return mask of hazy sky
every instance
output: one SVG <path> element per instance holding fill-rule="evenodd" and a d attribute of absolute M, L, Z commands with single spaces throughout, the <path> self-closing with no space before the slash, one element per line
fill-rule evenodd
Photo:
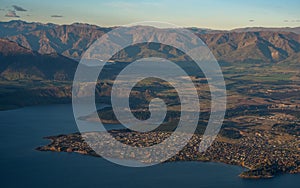
<path fill-rule="evenodd" d="M 109 0 L 105 1 L 99 0 L 52 0 L 48 1 L 40 0 L 0 0 L 0 17 L 1 21 L 6 21 L 16 19 L 20 19 L 28 21 L 41 22 L 47 23 L 48 22 L 63 24 L 69 24 L 75 22 L 81 22 L 107 26 L 122 25 L 142 21 L 160 21 L 169 22 L 181 26 L 191 26 L 218 29 L 230 29 L 240 27 L 256 26 L 273 27 L 293 27 L 300 26 L 300 0 L 228 0 L 183 0 L 179 1 L 173 0 Z"/>

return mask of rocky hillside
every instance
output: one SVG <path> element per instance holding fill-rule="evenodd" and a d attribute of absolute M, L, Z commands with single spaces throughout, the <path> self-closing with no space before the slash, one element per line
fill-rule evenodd
<path fill-rule="evenodd" d="M 262 31 L 258 32 L 231 32 L 214 34 L 198 35 L 210 48 L 213 52 L 217 59 L 228 62 L 265 62 L 269 63 L 274 62 L 279 62 L 300 53 L 300 35 L 292 32 L 277 32 Z"/>
<path fill-rule="evenodd" d="M 46 54 L 40 54 L 24 47 L 19 45 L 15 42 L 10 41 L 6 39 L 0 39 L 0 78 L 3 80 L 20 80 L 24 79 L 35 80 L 72 80 L 77 66 L 77 62 L 66 57 L 56 53 Z"/>
<path fill-rule="evenodd" d="M 80 57 L 87 48 L 94 41 L 105 33 L 111 30 L 110 28 L 102 28 L 97 26 L 86 24 L 81 24 L 77 23 L 70 25 L 41 24 L 39 23 L 28 23 L 21 21 L 13 21 L 5 23 L 0 23 L 0 27 L 2 30 L 0 33 L 0 37 L 4 37 L 16 42 L 21 45 L 27 48 L 40 53 L 41 54 L 57 53 L 63 55 L 67 57 L 76 59 Z"/>

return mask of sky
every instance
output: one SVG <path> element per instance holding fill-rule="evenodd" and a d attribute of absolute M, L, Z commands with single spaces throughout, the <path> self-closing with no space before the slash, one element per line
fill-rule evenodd
<path fill-rule="evenodd" d="M 245 27 L 300 27 L 300 0 L 199 0 L 183 0 L 179 1 L 173 0 L 108 0 L 53 0 L 49 1 L 39 0 L 0 0 L 0 21 L 6 21 L 19 19 L 31 22 L 53 23 L 60 24 L 70 24 L 76 22 L 94 24 L 102 26 L 114 26 L 125 25 L 136 22 L 147 21 L 158 21 L 167 22 L 184 27 L 193 27 L 217 29 L 231 29 Z"/>

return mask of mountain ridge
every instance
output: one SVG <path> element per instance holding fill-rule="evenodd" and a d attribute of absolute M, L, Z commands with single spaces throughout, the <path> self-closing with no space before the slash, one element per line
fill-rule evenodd
<path fill-rule="evenodd" d="M 219 61 L 232 62 L 264 62 L 271 63 L 284 61 L 289 57 L 293 56 L 297 57 L 299 52 L 300 46 L 300 35 L 297 33 L 300 27 L 292 28 L 282 28 L 282 31 L 277 31 L 281 28 L 270 28 L 269 32 L 267 28 L 261 28 L 255 27 L 253 28 L 243 28 L 227 31 L 196 28 L 188 28 L 203 40 L 208 46 Z M 87 48 L 95 41 L 104 34 L 113 29 L 113 27 L 110 28 L 87 24 L 79 23 L 74 23 L 69 25 L 45 24 L 35 22 L 31 23 L 23 21 L 11 21 L 9 22 L 0 22 L 0 29 L 1 27 L 0 37 L 5 38 L 16 42 L 20 45 L 37 52 L 41 54 L 47 54 L 56 53 L 78 61 Z M 122 61 L 130 61 L 129 54 L 123 51 L 123 58 L 115 60 Z M 18 31 L 7 34 L 13 29 Z M 140 46 L 139 50 L 145 49 L 145 47 Z M 291 32 L 294 28 L 295 32 Z M 160 49 L 164 48 L 161 45 Z M 187 58 L 180 58 L 183 60 Z"/>

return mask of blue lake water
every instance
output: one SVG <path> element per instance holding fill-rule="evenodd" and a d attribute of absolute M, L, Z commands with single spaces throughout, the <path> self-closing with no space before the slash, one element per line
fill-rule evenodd
<path fill-rule="evenodd" d="M 300 183 L 300 175 L 282 175 L 273 179 L 261 180 L 244 180 L 237 176 L 244 170 L 239 167 L 217 163 L 183 162 L 166 163 L 144 168 L 133 168 L 118 166 L 100 158 L 71 153 L 41 152 L 35 150 L 35 148 L 48 143 L 43 137 L 53 135 L 71 133 L 78 131 L 73 117 L 71 105 L 50 105 L 48 106 L 38 106 L 0 112 L 0 187 L 4 188 L 17 187 L 26 187 L 30 188 L 41 187 L 81 187 L 90 188 L 99 187 L 103 188 L 118 187 L 141 187 L 145 188 L 150 187 L 171 187 L 186 188 L 186 186 L 193 187 L 219 187 L 241 187 L 245 188 L 262 187 L 299 187 Z"/>

